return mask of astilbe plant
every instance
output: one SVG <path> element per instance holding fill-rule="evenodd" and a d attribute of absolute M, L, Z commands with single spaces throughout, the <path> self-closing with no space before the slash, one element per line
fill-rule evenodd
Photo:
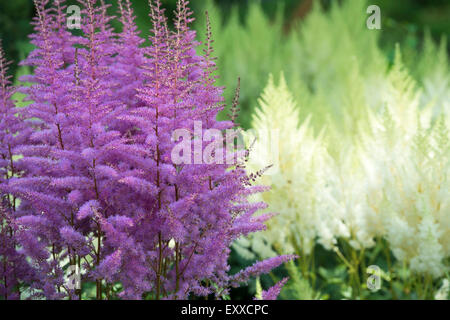
<path fill-rule="evenodd" d="M 266 231 L 251 236 L 252 250 L 264 257 L 276 255 L 276 252 L 295 252 L 304 257 L 300 263 L 308 263 L 307 257 L 311 255 L 317 237 L 319 242 L 329 249 L 335 245 L 337 237 L 346 235 L 348 231 L 341 221 L 342 216 L 335 213 L 330 214 L 330 207 L 326 201 L 330 196 L 326 181 L 331 171 L 326 169 L 331 160 L 326 150 L 326 146 L 323 140 L 323 132 L 315 138 L 309 118 L 300 124 L 299 109 L 290 92 L 282 74 L 279 85 L 275 83 L 272 75 L 259 101 L 260 107 L 256 110 L 252 120 L 252 126 L 259 138 L 252 146 L 252 153 L 249 160 L 249 167 L 254 168 L 260 167 L 265 163 L 273 161 L 274 165 L 258 180 L 262 185 L 271 185 L 271 190 L 257 195 L 260 199 L 269 204 L 269 210 L 281 213 L 271 220 Z M 268 150 L 266 141 L 263 137 L 270 137 L 272 149 Z M 245 246 L 246 238 L 237 243 Z"/>
<path fill-rule="evenodd" d="M 369 184 L 366 189 L 369 214 L 376 217 L 371 222 L 382 226 L 381 231 L 388 241 L 395 257 L 409 267 L 413 274 L 424 275 L 427 280 L 443 276 L 448 270 L 449 244 L 449 185 L 449 146 L 448 114 L 441 114 L 433 121 L 433 105 L 423 109 L 417 107 L 421 98 L 421 92 L 403 64 L 399 48 L 397 48 L 396 59 L 393 69 L 389 72 L 389 89 L 386 108 L 382 114 L 373 114 L 370 128 L 364 136 L 364 163 Z"/>
<path fill-rule="evenodd" d="M 100 187 L 110 191 L 115 189 L 105 187 L 107 179 L 99 171 L 108 169 L 104 164 L 109 157 L 118 157 L 107 151 L 121 140 L 118 132 L 107 132 L 106 123 L 113 114 L 113 108 L 118 105 L 111 94 L 113 82 L 108 79 L 106 67 L 111 61 L 113 40 L 111 30 L 104 27 L 107 22 L 104 13 L 105 7 L 95 8 L 86 1 L 86 20 L 83 26 L 87 38 L 74 38 L 65 28 L 65 7 L 57 0 L 52 8 L 46 8 L 48 1 L 36 1 L 37 18 L 35 24 L 36 33 L 32 38 L 36 48 L 23 63 L 35 67 L 35 74 L 26 79 L 34 84 L 24 90 L 32 102 L 22 113 L 27 119 L 38 119 L 38 123 L 34 125 L 34 131 L 27 143 L 16 148 L 24 157 L 17 162 L 18 167 L 26 172 L 24 176 L 9 182 L 8 190 L 22 200 L 20 210 L 21 216 L 17 221 L 23 229 L 21 243 L 27 255 L 34 263 L 43 283 L 36 294 L 52 299 L 61 298 L 67 295 L 72 298 L 75 292 L 64 284 L 64 268 L 66 264 L 81 266 L 81 260 L 86 259 L 85 268 L 89 270 L 99 265 L 102 254 L 101 229 L 98 221 L 92 223 L 81 218 L 105 202 L 109 194 L 100 194 Z M 96 227 L 97 235 L 92 235 L 93 223 Z M 76 43 L 82 46 L 78 51 L 72 45 Z M 98 295 L 102 294 L 98 283 Z"/>
<path fill-rule="evenodd" d="M 20 294 L 21 286 L 24 281 L 33 281 L 33 273 L 26 260 L 26 257 L 22 251 L 16 250 L 17 245 L 16 236 L 18 230 L 14 218 L 19 202 L 15 196 L 0 191 L 0 285 L 0 297 L 5 297 L 5 299 L 16 299 L 20 298 Z M 21 176 L 22 172 L 15 166 L 15 162 L 17 155 L 14 150 L 19 145 L 25 142 L 30 132 L 20 116 L 17 116 L 18 110 L 15 106 L 12 98 L 16 90 L 11 86 L 10 77 L 8 74 L 8 66 L 10 63 L 6 59 L 0 42 L 0 185 L 8 183 L 9 180 Z"/>
<path fill-rule="evenodd" d="M 280 294 L 281 291 L 289 279 L 290 278 L 285 278 L 283 279 L 267 290 L 262 290 L 261 284 L 258 277 L 256 284 L 256 293 L 255 300 L 276 300 Z"/>
<path fill-rule="evenodd" d="M 129 0 L 119 1 L 119 15 L 124 29 L 116 34 L 109 24 L 112 19 L 107 12 L 108 7 L 93 0 L 79 0 L 83 16 L 81 36 L 75 36 L 64 27 L 66 19 L 64 1 L 35 0 L 37 15 L 32 41 L 36 48 L 22 64 L 34 67 L 34 74 L 23 78 L 33 84 L 23 90 L 31 104 L 20 112 L 20 119 L 25 118 L 23 133 L 32 128 L 30 138 L 14 145 L 14 152 L 23 156 L 14 163 L 22 174 L 2 183 L 0 190 L 21 200 L 13 219 L 19 231 L 16 239 L 38 278 L 31 286 L 31 297 L 83 299 L 86 295 L 85 290 L 68 285 L 64 278 L 70 274 L 69 266 L 81 270 L 82 283 L 96 282 L 96 299 L 120 297 L 127 299 L 184 299 L 189 297 L 214 295 L 219 298 L 229 293 L 229 288 L 237 286 L 295 257 L 282 256 L 263 261 L 235 275 L 229 275 L 228 258 L 231 244 L 235 239 L 265 228 L 264 223 L 272 214 L 253 217 L 254 213 L 265 206 L 263 202 L 251 203 L 246 199 L 249 195 L 267 190 L 263 187 L 253 186 L 246 172 L 241 152 L 232 153 L 236 159 L 233 165 L 218 161 L 201 164 L 174 164 L 171 153 L 179 142 L 171 137 L 176 129 L 187 129 L 193 139 L 194 157 L 198 157 L 198 142 L 207 130 L 215 129 L 219 132 L 234 128 L 233 121 L 216 121 L 216 115 L 223 107 L 222 88 L 215 86 L 212 40 L 209 27 L 204 56 L 196 55 L 196 34 L 188 28 L 193 19 L 187 1 L 180 0 L 177 7 L 174 32 L 170 30 L 160 2 L 150 3 L 153 26 L 149 47 L 142 47 Z M 223 145 L 223 141 L 216 135 L 214 141 L 218 151 Z M 200 146 L 205 153 L 207 146 Z"/>
<path fill-rule="evenodd" d="M 259 106 L 252 117 L 252 126 L 257 137 L 256 141 L 248 134 L 246 141 L 251 146 L 252 152 L 249 158 L 248 167 L 256 169 L 267 163 L 274 164 L 257 182 L 271 187 L 270 191 L 255 195 L 256 198 L 268 204 L 268 210 L 281 213 L 267 223 L 267 230 L 236 241 L 234 246 L 241 255 L 252 258 L 254 253 L 261 257 L 271 257 L 281 253 L 295 253 L 302 257 L 299 262 L 301 272 L 296 271 L 296 264 L 289 264 L 287 269 L 292 279 L 289 287 L 301 288 L 298 298 L 312 299 L 316 297 L 307 282 L 314 262 L 314 252 L 316 241 L 329 250 L 335 248 L 339 237 L 348 237 L 350 228 L 343 222 L 344 214 L 335 209 L 332 202 L 333 192 L 329 186 L 330 175 L 334 174 L 332 167 L 333 159 L 328 153 L 327 145 L 324 139 L 324 129 L 317 137 L 314 134 L 310 118 L 300 123 L 299 108 L 285 81 L 283 74 L 277 84 L 271 75 L 268 84 L 258 102 Z"/>

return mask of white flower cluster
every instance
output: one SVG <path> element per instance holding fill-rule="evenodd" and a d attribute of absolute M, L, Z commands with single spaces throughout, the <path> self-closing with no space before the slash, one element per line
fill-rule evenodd
<path fill-rule="evenodd" d="M 378 232 L 388 240 L 392 251 L 397 259 L 408 263 L 412 271 L 429 274 L 435 277 L 440 276 L 447 270 L 443 262 L 450 256 L 450 149 L 448 128 L 450 124 L 448 114 L 442 113 L 433 121 L 433 105 L 423 108 L 418 108 L 421 96 L 414 83 L 404 68 L 398 50 L 395 65 L 388 78 L 390 86 L 386 95 L 386 108 L 382 114 L 371 113 L 369 129 L 363 140 L 364 161 L 369 183 L 365 192 L 373 212 L 378 216 L 377 220 L 382 227 Z"/>
<path fill-rule="evenodd" d="M 448 112 L 435 113 L 436 106 L 430 103 L 423 107 L 421 92 L 408 73 L 397 50 L 395 64 L 385 78 L 385 90 L 380 92 L 380 106 L 374 108 L 366 104 L 355 120 L 356 134 L 339 133 L 330 126 L 316 135 L 310 125 L 309 118 L 301 123 L 298 109 L 283 78 L 277 86 L 271 77 L 253 119 L 252 126 L 257 132 L 264 130 L 277 133 L 278 139 L 278 156 L 274 165 L 258 182 L 273 188 L 260 196 L 269 206 L 268 211 L 280 213 L 268 222 L 267 231 L 251 239 L 251 248 L 260 255 L 269 256 L 281 251 L 308 255 L 316 241 L 331 250 L 339 238 L 345 239 L 355 250 L 373 247 L 377 238 L 386 238 L 396 259 L 405 263 L 415 272 L 436 277 L 441 276 L 447 271 L 450 254 L 450 139 L 449 131 L 450 119 Z M 268 154 L 265 140 L 255 140 L 248 165 L 256 171 L 273 163 L 273 154 Z"/>
<path fill-rule="evenodd" d="M 308 255 L 317 240 L 329 249 L 334 245 L 337 235 L 346 236 L 348 232 L 339 215 L 330 215 L 332 198 L 331 190 L 327 190 L 327 180 L 331 172 L 327 172 L 330 166 L 331 159 L 327 153 L 322 134 L 315 138 L 309 118 L 300 124 L 298 109 L 288 89 L 283 76 L 277 86 L 271 76 L 268 85 L 259 102 L 261 108 L 256 111 L 252 124 L 257 136 L 266 136 L 270 134 L 277 137 L 277 144 L 276 153 L 267 152 L 267 139 L 257 139 L 255 143 L 250 142 L 251 137 L 247 136 L 247 143 L 252 145 L 249 162 L 249 167 L 255 171 L 269 165 L 273 165 L 260 179 L 259 183 L 272 186 L 272 190 L 258 196 L 269 205 L 269 210 L 280 214 L 274 217 L 267 226 L 268 230 L 260 236 L 255 235 L 252 239 L 252 249 L 265 257 L 276 254 L 273 249 L 281 249 L 288 252 L 301 252 Z"/>

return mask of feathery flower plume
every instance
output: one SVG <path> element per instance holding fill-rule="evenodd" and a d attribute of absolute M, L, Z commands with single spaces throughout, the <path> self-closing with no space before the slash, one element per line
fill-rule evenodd
<path fill-rule="evenodd" d="M 184 299 L 192 295 L 221 297 L 230 288 L 295 257 L 286 256 L 266 261 L 238 275 L 229 275 L 228 258 L 232 241 L 265 228 L 264 223 L 271 215 L 252 217 L 256 211 L 266 207 L 262 202 L 251 203 L 247 197 L 266 189 L 252 185 L 252 176 L 247 176 L 240 150 L 232 153 L 239 162 L 230 165 L 220 161 L 190 165 L 173 163 L 171 156 L 177 142 L 172 137 L 174 130 L 185 129 L 193 137 L 200 122 L 200 136 L 194 137 L 193 152 L 201 139 L 213 130 L 220 133 L 235 126 L 232 121 L 216 121 L 217 113 L 223 109 L 222 88 L 215 86 L 211 32 L 208 26 L 205 56 L 196 55 L 196 34 L 188 27 L 193 20 L 187 1 L 179 0 L 174 23 L 176 29 L 170 29 L 159 0 L 150 2 L 150 17 L 153 23 L 150 47 L 142 48 L 129 0 L 119 1 L 119 8 L 123 30 L 116 34 L 109 24 L 112 18 L 101 0 L 77 0 L 82 7 L 82 36 L 75 37 L 65 29 L 64 1 L 35 0 L 37 15 L 33 40 L 36 48 L 23 64 L 35 67 L 36 73 L 24 79 L 33 83 L 31 87 L 21 89 L 32 103 L 21 112 L 32 130 L 31 136 L 15 149 L 24 157 L 15 164 L 24 174 L 10 181 L 4 190 L 21 200 L 16 221 L 20 230 L 18 241 L 33 265 L 40 281 L 33 285 L 38 295 L 51 299 L 82 299 L 83 291 L 65 284 L 65 265 L 76 266 L 81 270 L 81 282 L 96 282 L 96 298 L 155 299 Z M 114 289 L 117 282 L 123 286 L 119 293 Z"/>
<path fill-rule="evenodd" d="M 17 216 L 16 210 L 19 204 L 18 199 L 13 195 L 8 193 L 5 187 L 11 179 L 15 179 L 21 176 L 22 172 L 16 167 L 15 162 L 18 155 L 14 152 L 16 147 L 26 141 L 29 135 L 30 131 L 28 127 L 24 122 L 22 117 L 18 115 L 19 111 L 15 106 L 12 96 L 16 90 L 11 86 L 10 77 L 8 74 L 8 66 L 10 62 L 6 60 L 0 41 L 0 297 L 6 300 L 13 299 L 20 299 L 21 295 L 22 285 L 25 281 L 29 283 L 33 280 L 33 274 L 24 254 L 17 249 L 17 229 L 14 221 Z"/>
<path fill-rule="evenodd" d="M 287 282 L 290 279 L 288 278 L 284 278 L 272 287 L 267 290 L 268 291 L 262 291 L 261 296 L 262 300 L 276 300 L 284 286 Z"/>

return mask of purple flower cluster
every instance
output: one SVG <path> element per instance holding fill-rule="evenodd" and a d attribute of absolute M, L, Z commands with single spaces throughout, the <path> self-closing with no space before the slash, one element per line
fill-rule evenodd
<path fill-rule="evenodd" d="M 21 285 L 25 282 L 29 283 L 34 282 L 33 271 L 26 260 L 26 256 L 21 250 L 17 250 L 18 229 L 14 221 L 14 217 L 19 215 L 18 209 L 19 201 L 14 195 L 6 194 L 0 192 L 0 297 L 7 299 L 18 299 L 20 296 Z M 0 185 L 4 185 L 8 184 L 10 180 L 21 176 L 21 172 L 16 166 L 15 161 L 17 157 L 15 149 L 26 142 L 31 132 L 31 130 L 24 122 L 22 117 L 11 99 L 16 90 L 11 85 L 10 78 L 12 77 L 7 75 L 9 62 L 6 61 L 5 56 L 0 44 Z"/>
<path fill-rule="evenodd" d="M 188 28 L 193 19 L 187 1 L 179 0 L 173 30 L 169 26 L 159 0 L 150 2 L 152 26 L 149 46 L 144 48 L 129 0 L 119 0 L 118 20 L 124 27 L 116 33 L 109 23 L 115 18 L 108 14 L 108 6 L 95 0 L 77 0 L 82 8 L 81 32 L 73 33 L 66 28 L 66 7 L 63 0 L 35 0 L 37 15 L 34 21 L 35 33 L 31 36 L 35 49 L 22 64 L 33 67 L 34 74 L 22 78 L 33 85 L 20 88 L 31 104 L 19 110 L 14 107 L 5 59 L 0 55 L 0 154 L 1 234 L 0 297 L 20 298 L 20 286 L 28 288 L 27 296 L 51 299 L 80 299 L 84 297 L 82 288 L 71 286 L 67 279 L 70 265 L 80 271 L 81 283 L 96 283 L 96 298 L 151 299 L 184 299 L 194 296 L 214 295 L 219 298 L 232 288 L 295 257 L 284 256 L 261 262 L 235 275 L 230 275 L 228 261 L 231 243 L 239 237 L 264 229 L 264 223 L 271 215 L 253 217 L 257 210 L 265 207 L 265 203 L 250 203 L 247 196 L 266 189 L 253 185 L 245 170 L 245 159 L 239 157 L 235 165 L 213 164 L 175 165 L 171 160 L 171 153 L 177 142 L 172 137 L 173 131 L 182 128 L 194 132 L 194 123 L 201 121 L 203 131 L 210 129 L 226 130 L 235 127 L 234 121 L 216 121 L 217 113 L 223 109 L 222 89 L 216 86 L 213 74 L 215 67 L 209 27 L 203 56 L 197 54 L 196 33 Z"/>
<path fill-rule="evenodd" d="M 283 287 L 289 279 L 290 278 L 285 278 L 283 279 L 272 287 L 267 290 L 262 292 L 262 300 L 276 300 L 280 293 Z"/>

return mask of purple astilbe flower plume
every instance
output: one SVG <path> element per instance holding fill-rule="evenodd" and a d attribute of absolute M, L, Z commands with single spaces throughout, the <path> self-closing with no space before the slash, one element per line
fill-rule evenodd
<path fill-rule="evenodd" d="M 27 125 L 17 137 L 27 136 L 27 130 L 32 130 L 29 138 L 14 145 L 13 151 L 24 156 L 14 164 L 20 175 L 8 180 L 0 190 L 21 200 L 14 221 L 17 241 L 30 261 L 38 278 L 31 286 L 36 293 L 49 299 L 82 299 L 82 291 L 66 285 L 66 264 L 79 266 L 83 282 L 96 282 L 96 298 L 153 299 L 186 299 L 192 295 L 201 296 L 215 295 L 218 299 L 229 290 L 296 257 L 284 256 L 263 261 L 235 275 L 229 275 L 230 246 L 235 239 L 264 229 L 270 214 L 254 216 L 257 211 L 266 207 L 265 203 L 250 203 L 247 196 L 267 189 L 252 185 L 252 175 L 248 176 L 245 170 L 245 150 L 222 152 L 224 141 L 220 134 L 235 127 L 234 121 L 216 121 L 217 115 L 224 107 L 222 88 L 216 86 L 213 74 L 215 69 L 210 26 L 208 22 L 204 56 L 197 55 L 196 33 L 188 27 L 193 20 L 187 1 L 179 0 L 173 30 L 169 28 L 160 1 L 150 1 L 150 17 L 153 23 L 149 47 L 141 48 L 143 41 L 139 36 L 129 0 L 119 0 L 119 17 L 124 29 L 116 34 L 109 24 L 112 19 L 102 1 L 77 0 L 82 7 L 82 36 L 74 37 L 65 27 L 64 1 L 35 0 L 37 15 L 32 43 L 37 47 L 22 64 L 34 66 L 36 74 L 23 78 L 33 83 L 30 88 L 22 88 L 31 104 L 19 113 Z M 179 144 L 173 137 L 176 130 L 184 130 L 192 140 L 183 152 L 191 161 L 179 163 L 173 159 L 173 152 Z M 202 144 L 203 138 L 214 141 L 215 149 Z M 123 288 L 119 293 L 112 289 L 119 282 Z M 231 164 L 226 160 L 235 159 Z"/>
<path fill-rule="evenodd" d="M 145 40 L 139 36 L 140 33 L 135 22 L 135 17 L 131 5 L 130 0 L 118 0 L 119 12 L 119 19 L 122 25 L 122 30 L 118 35 L 117 44 L 117 55 L 114 66 L 111 71 L 114 78 L 117 82 L 118 87 L 115 93 L 118 99 L 130 109 L 137 107 L 140 102 L 136 96 L 136 89 L 142 87 L 143 66 L 147 63 L 144 54 L 144 49 L 141 47 Z"/>
<path fill-rule="evenodd" d="M 23 238 L 23 234 L 14 217 L 15 216 L 14 207 L 11 207 L 11 203 L 6 201 L 6 206 L 4 197 L 0 203 L 0 283 L 0 297 L 6 300 L 10 300 L 21 299 L 22 290 L 28 290 L 27 296 L 31 298 L 35 297 L 39 297 L 39 294 L 35 294 L 34 289 L 45 287 L 45 282 L 41 280 L 33 267 L 29 264 L 25 250 L 18 249 L 18 245 Z"/>
<path fill-rule="evenodd" d="M 24 122 L 22 116 L 18 114 L 20 110 L 16 108 L 12 97 L 16 91 L 16 89 L 12 87 L 10 82 L 11 76 L 8 75 L 8 67 L 11 63 L 6 60 L 0 41 L 0 184 L 5 183 L 10 179 L 16 177 L 20 174 L 20 170 L 16 168 L 14 163 L 16 154 L 14 150 L 17 146 L 23 144 L 28 138 L 31 131 Z M 11 206 L 15 207 L 16 201 L 15 199 L 11 199 Z"/>
<path fill-rule="evenodd" d="M 3 188 L 10 180 L 21 176 L 22 172 L 15 166 L 15 158 L 17 155 L 14 151 L 17 145 L 24 143 L 29 135 L 30 131 L 18 113 L 18 110 L 12 100 L 12 96 L 15 92 L 15 88 L 11 87 L 10 77 L 8 74 L 8 66 L 10 62 L 6 61 L 0 40 L 0 297 L 6 300 L 11 299 L 20 299 L 22 282 L 32 282 L 32 271 L 26 260 L 26 256 L 17 250 L 16 228 L 14 222 L 18 201 L 16 197 L 5 192 Z"/>
<path fill-rule="evenodd" d="M 20 179 L 10 180 L 8 187 L 9 191 L 21 200 L 17 222 L 21 226 L 18 239 L 24 251 L 31 260 L 44 285 L 40 287 L 42 295 L 49 299 L 58 299 L 74 293 L 64 286 L 64 275 L 62 262 L 68 255 L 72 259 L 70 249 L 66 248 L 59 229 L 73 224 L 71 217 L 73 209 L 66 199 L 69 188 L 68 181 L 70 162 L 61 158 L 61 154 L 67 152 L 72 139 L 69 133 L 72 89 L 73 68 L 69 67 L 74 60 L 75 51 L 72 47 L 76 40 L 65 28 L 66 19 L 63 1 L 55 1 L 49 9 L 47 0 L 35 0 L 37 16 L 34 22 L 35 32 L 31 37 L 36 48 L 22 64 L 34 67 L 35 73 L 22 79 L 33 83 L 30 87 L 21 88 L 22 92 L 26 93 L 31 104 L 20 112 L 26 118 L 33 132 L 27 142 L 16 148 L 16 152 L 22 154 L 23 158 L 17 161 L 17 167 L 25 172 Z M 54 184 L 54 179 L 66 179 L 65 189 L 59 188 L 61 184 Z"/>
<path fill-rule="evenodd" d="M 284 278 L 272 287 L 270 288 L 266 291 L 263 290 L 261 294 L 261 299 L 264 300 L 277 300 L 278 297 L 285 284 L 286 284 L 289 279 L 290 278 Z"/>
<path fill-rule="evenodd" d="M 237 287 L 241 283 L 246 283 L 251 277 L 255 277 L 261 274 L 269 273 L 273 268 L 279 266 L 284 263 L 290 260 L 298 258 L 297 256 L 293 255 L 284 255 L 286 256 L 281 256 L 270 258 L 266 260 L 258 262 L 251 266 L 241 271 L 232 277 L 230 278 L 232 279 L 231 284 Z"/>
<path fill-rule="evenodd" d="M 143 185 L 154 185 L 144 197 L 137 198 L 133 203 L 136 207 L 135 211 L 144 213 L 137 217 L 136 236 L 145 237 L 144 246 L 151 268 L 148 278 L 152 283 L 152 298 L 186 298 L 191 294 L 202 296 L 223 293 L 230 284 L 236 282 L 233 277 L 226 276 L 229 269 L 227 261 L 230 243 L 240 236 L 264 229 L 264 219 L 253 219 L 252 214 L 266 205 L 261 203 L 252 204 L 247 202 L 246 197 L 253 189 L 245 184 L 248 179 L 242 167 L 238 165 L 230 166 L 219 162 L 211 164 L 177 165 L 172 162 L 172 151 L 178 142 L 172 140 L 172 132 L 177 129 L 186 129 L 193 133 L 200 123 L 202 136 L 208 129 L 224 130 L 233 128 L 234 124 L 230 121 L 216 121 L 217 113 L 224 108 L 221 88 L 214 86 L 212 48 L 209 33 L 205 56 L 197 56 L 196 49 L 195 32 L 189 29 L 189 23 L 193 21 L 186 1 L 178 1 L 174 31 L 169 31 L 160 1 L 154 1 L 151 5 L 151 17 L 153 24 L 151 44 L 146 53 L 149 61 L 145 75 L 145 88 L 137 90 L 144 106 L 131 111 L 125 118 L 141 128 L 140 137 L 136 137 L 151 154 L 133 168 L 138 180 L 134 180 L 134 190 Z M 294 257 L 289 256 L 264 262 L 268 266 L 274 267 Z M 272 268 L 256 270 L 252 275 L 256 276 L 261 271 L 267 271 Z M 128 184 L 133 187 L 133 180 Z"/>
<path fill-rule="evenodd" d="M 2 202 L 6 202 L 1 198 L 0 207 L 0 280 L 0 298 L 7 300 L 15 300 L 20 298 L 19 277 L 23 276 L 18 274 L 18 257 L 20 260 L 20 256 L 16 250 L 14 232 L 13 228 L 11 226 L 11 220 L 6 207 Z"/>
<path fill-rule="evenodd" d="M 111 29 L 106 26 L 109 20 L 105 15 L 105 6 L 94 7 L 94 1 L 80 1 L 84 6 L 85 20 L 83 24 L 84 37 L 74 38 L 61 30 L 64 26 L 52 22 L 62 20 L 60 11 L 46 9 L 47 1 L 36 2 L 38 18 L 35 40 L 36 50 L 26 62 L 32 63 L 40 73 L 36 76 L 27 78 L 35 83 L 26 91 L 33 102 L 23 113 L 29 118 L 38 118 L 41 122 L 35 129 L 28 144 L 18 148 L 24 156 L 17 164 L 27 172 L 25 177 L 9 184 L 10 191 L 23 200 L 21 208 L 24 216 L 19 220 L 29 231 L 24 241 L 33 241 L 33 245 L 22 244 L 30 257 L 34 257 L 43 278 L 49 277 L 43 292 L 47 298 L 76 297 L 74 291 L 66 286 L 63 277 L 62 261 L 68 258 L 70 265 L 80 265 L 82 257 L 91 263 L 86 262 L 85 268 L 88 278 L 93 269 L 100 264 L 102 257 L 102 232 L 99 223 L 89 211 L 100 210 L 106 215 L 109 203 L 113 198 L 102 190 L 115 191 L 110 182 L 115 179 L 112 166 L 111 153 L 121 142 L 120 133 L 106 130 L 107 124 L 114 115 L 114 109 L 119 106 L 112 93 L 113 84 L 108 71 L 114 51 L 109 48 L 113 42 Z M 52 53 L 57 51 L 56 35 L 65 35 L 68 41 L 80 45 L 79 50 L 72 47 L 73 63 L 69 66 L 62 55 Z M 96 278 L 98 299 L 102 295 L 101 280 Z M 85 236 L 84 242 L 79 239 L 74 242 L 75 234 Z"/>

